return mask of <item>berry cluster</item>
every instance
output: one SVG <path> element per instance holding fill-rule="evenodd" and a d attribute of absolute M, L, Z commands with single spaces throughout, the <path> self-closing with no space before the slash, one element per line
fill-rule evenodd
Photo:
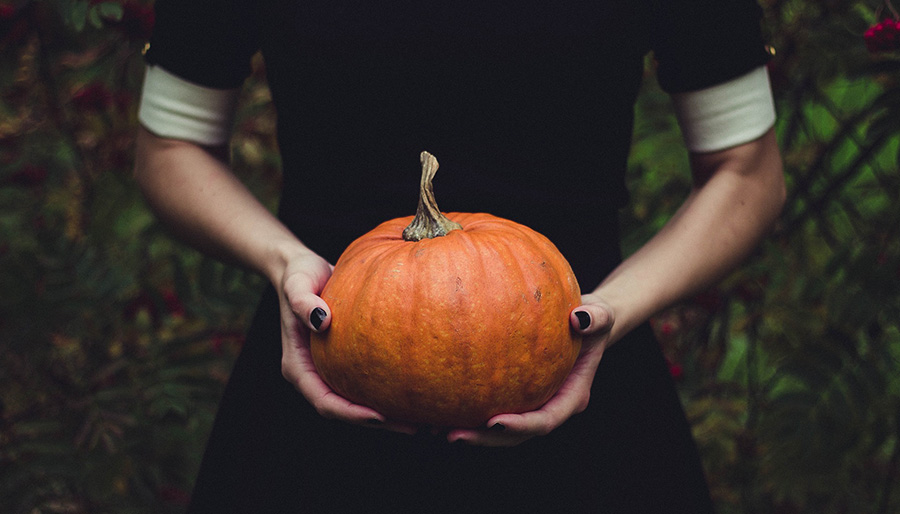
<path fill-rule="evenodd" d="M 900 22 L 893 19 L 885 19 L 867 29 L 863 36 L 865 44 L 869 52 L 875 54 L 895 51 L 900 49 Z"/>

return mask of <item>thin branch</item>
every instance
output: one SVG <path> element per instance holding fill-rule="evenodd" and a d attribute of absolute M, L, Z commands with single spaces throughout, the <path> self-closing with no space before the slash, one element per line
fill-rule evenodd
<path fill-rule="evenodd" d="M 898 470 L 900 466 L 900 434 L 898 434 L 898 439 L 895 443 L 895 447 L 888 464 L 888 469 L 884 479 L 877 514 L 888 514 L 890 506 L 892 493 L 896 485 Z"/>

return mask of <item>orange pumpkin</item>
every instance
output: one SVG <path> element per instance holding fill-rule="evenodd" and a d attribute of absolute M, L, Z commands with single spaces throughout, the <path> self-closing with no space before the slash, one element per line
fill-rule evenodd
<path fill-rule="evenodd" d="M 438 165 L 433 156 L 423 151 L 421 193 L 417 216 L 386 221 L 351 244 L 340 257 L 322 294 L 333 314 L 329 330 L 311 336 L 311 352 L 319 374 L 335 391 L 354 402 L 366 405 L 393 419 L 444 427 L 474 427 L 483 425 L 493 414 L 530 411 L 540 407 L 557 391 L 573 367 L 582 340 L 569 326 L 569 313 L 580 304 L 580 288 L 568 263 L 548 238 L 520 224 L 484 213 L 439 213 L 430 184 Z"/>

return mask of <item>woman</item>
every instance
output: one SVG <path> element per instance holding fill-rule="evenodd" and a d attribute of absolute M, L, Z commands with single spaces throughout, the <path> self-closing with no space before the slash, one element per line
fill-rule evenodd
<path fill-rule="evenodd" d="M 709 286 L 739 264 L 766 233 L 782 208 L 784 189 L 757 5 L 751 0 L 502 2 L 409 2 L 249 0 L 159 0 L 141 109 L 136 178 L 153 208 L 181 237 L 203 250 L 258 271 L 270 281 L 222 401 L 194 493 L 191 512 L 712 512 L 712 505 L 695 446 L 662 355 L 645 321 L 654 313 Z M 339 254 L 352 240 L 385 219 L 412 214 L 417 196 L 419 151 L 436 154 L 444 170 L 435 187 L 446 211 L 487 211 L 528 225 L 552 239 L 572 264 L 585 295 L 569 321 L 586 336 L 583 352 L 560 392 L 536 412 L 497 415 L 479 430 L 454 429 L 434 436 L 338 396 L 320 379 L 308 355 L 308 333 L 329 329 L 329 305 L 318 296 Z M 618 247 L 617 211 L 628 202 L 624 179 L 636 97 L 649 51 L 657 58 L 659 83 L 674 97 L 690 157 L 695 187 L 671 221 L 639 251 L 622 261 Z M 277 216 L 271 215 L 231 174 L 221 156 L 237 89 L 248 74 L 250 56 L 261 49 L 276 108 L 284 174 L 283 196 Z"/>

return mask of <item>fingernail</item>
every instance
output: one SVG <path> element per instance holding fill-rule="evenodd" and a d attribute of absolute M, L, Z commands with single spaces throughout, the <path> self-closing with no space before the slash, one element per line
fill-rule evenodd
<path fill-rule="evenodd" d="M 315 330 L 319 330 L 323 322 L 327 316 L 325 310 L 317 306 L 310 314 L 310 321 Z"/>
<path fill-rule="evenodd" d="M 578 320 L 580 329 L 583 330 L 587 329 L 591 323 L 591 317 L 589 313 L 584 311 L 576 311 L 575 314 Z"/>
<path fill-rule="evenodd" d="M 489 428 L 490 431 L 500 432 L 504 431 L 506 427 L 502 424 L 500 423 L 496 423 L 492 425 Z"/>
<path fill-rule="evenodd" d="M 373 426 L 382 425 L 383 423 L 384 422 L 379 419 L 375 418 L 371 418 L 366 420 L 366 424 Z"/>

